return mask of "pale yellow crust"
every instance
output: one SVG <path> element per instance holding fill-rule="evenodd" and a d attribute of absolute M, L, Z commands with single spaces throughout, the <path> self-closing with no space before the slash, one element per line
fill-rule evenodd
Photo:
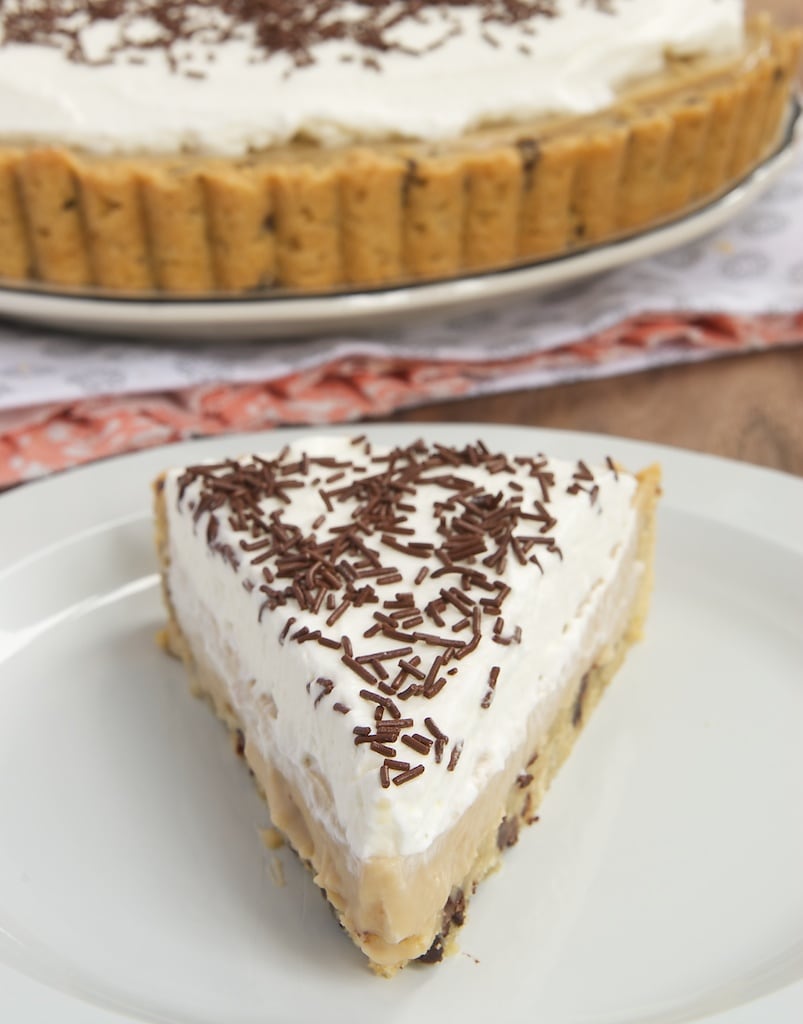
<path fill-rule="evenodd" d="M 90 261 L 97 283 L 104 288 L 126 291 L 147 291 L 155 288 L 155 279 L 152 268 L 143 206 L 144 199 L 142 190 L 131 174 L 119 168 L 98 166 L 84 168 L 81 186 L 81 191 Z"/>
<path fill-rule="evenodd" d="M 38 150 L 25 155 L 19 166 L 25 170 L 18 175 L 23 209 L 23 219 L 27 225 L 31 264 L 35 267 L 38 278 L 55 284 L 78 287 L 94 283 L 95 275 L 90 263 L 89 248 L 84 230 L 79 181 L 70 155 L 56 150 Z"/>
<path fill-rule="evenodd" d="M 337 842 L 309 812 L 300 794 L 274 763 L 252 744 L 247 735 L 238 743 L 269 806 L 273 825 L 287 838 L 326 895 L 344 927 L 376 972 L 389 977 L 410 961 L 434 949 L 438 955 L 452 926 L 462 924 L 464 909 L 479 882 L 498 865 L 505 847 L 516 841 L 520 824 L 532 824 L 545 791 L 571 750 L 582 727 L 630 648 L 641 636 L 651 594 L 656 502 L 660 493 L 660 472 L 655 466 L 640 474 L 636 497 L 639 519 L 637 559 L 645 566 L 626 626 L 615 644 L 599 653 L 590 669 L 573 680 L 550 726 L 535 745 L 529 735 L 523 748 L 512 751 L 507 768 L 498 774 L 458 822 L 425 853 L 404 859 L 377 858 L 356 866 L 348 850 Z M 157 480 L 155 491 L 156 544 L 162 569 L 162 586 L 168 624 L 160 639 L 166 649 L 183 660 L 194 694 L 207 698 L 220 718 L 236 733 L 242 726 L 228 698 L 228 686 L 207 660 L 202 644 L 192 645 L 177 619 L 168 586 L 169 554 L 167 518 L 161 485 Z M 321 798 L 326 799 L 326 782 L 318 777 Z M 275 708 L 266 703 L 265 715 L 275 715 Z"/>
<path fill-rule="evenodd" d="M 28 239 L 28 231 L 24 214 L 24 203 L 22 198 L 17 170 L 20 162 L 21 154 L 12 150 L 0 151 L 0 278 L 19 280 L 33 275 L 33 268 Z"/>
<path fill-rule="evenodd" d="M 450 144 L 394 144 L 326 149 L 302 143 L 267 150 L 234 162 L 200 157 L 105 159 L 60 149 L 0 145 L 0 279 L 32 280 L 70 288 L 94 287 L 135 294 L 154 290 L 175 294 L 239 293 L 269 288 L 314 291 L 442 278 L 472 271 L 500 268 L 606 241 L 670 218 L 723 192 L 763 159 L 775 144 L 790 102 L 803 34 L 797 30 L 780 32 L 765 17 L 751 24 L 748 49 L 740 59 L 723 65 L 677 61 L 664 75 L 626 91 L 614 108 L 589 118 L 555 118 L 480 130 Z"/>
<path fill-rule="evenodd" d="M 209 222 L 208 227 L 215 281 L 220 290 L 233 292 L 254 290 L 268 286 L 276 277 L 275 205 L 272 181 L 261 169 L 246 170 L 234 176 L 225 167 L 209 167 L 201 176 Z"/>

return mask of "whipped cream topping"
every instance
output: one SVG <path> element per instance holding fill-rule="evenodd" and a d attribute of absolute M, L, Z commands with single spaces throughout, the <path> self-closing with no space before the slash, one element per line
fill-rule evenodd
<path fill-rule="evenodd" d="M 423 4 L 417 17 L 390 18 L 379 42 L 364 30 L 366 5 L 345 3 L 337 7 L 338 19 L 357 28 L 336 38 L 313 39 L 308 46 L 265 52 L 252 27 L 236 23 L 227 39 L 225 5 L 184 4 L 202 27 L 168 49 L 156 44 L 161 32 L 144 2 L 130 0 L 119 8 L 140 10 L 140 17 L 91 19 L 74 38 L 4 35 L 0 10 L 0 140 L 74 145 L 97 153 L 176 152 L 187 150 L 235 156 L 301 138 L 329 145 L 384 139 L 445 140 L 475 128 L 551 114 L 587 114 L 609 106 L 622 84 L 660 71 L 668 55 L 733 54 L 742 43 L 743 3 L 739 0 L 614 0 L 602 3 L 572 0 L 533 5 L 530 16 L 488 18 L 504 0 L 449 5 Z M 406 9 L 410 4 L 390 1 L 387 10 Z M 203 33 L 204 20 L 216 30 Z"/>
<path fill-rule="evenodd" d="M 326 829 L 359 859 L 422 853 L 453 824 L 533 733 L 533 722 L 547 725 L 567 687 L 620 632 L 641 572 L 635 560 L 635 479 L 608 466 L 595 468 L 550 459 L 516 460 L 482 454 L 433 449 L 403 450 L 389 466 L 386 452 L 345 438 L 319 437 L 291 447 L 279 456 L 169 473 L 165 482 L 170 544 L 169 590 L 181 627 L 231 687 L 230 696 L 249 740 L 296 785 Z M 394 486 L 340 489 L 393 470 Z M 249 490 L 265 466 L 272 483 Z"/>

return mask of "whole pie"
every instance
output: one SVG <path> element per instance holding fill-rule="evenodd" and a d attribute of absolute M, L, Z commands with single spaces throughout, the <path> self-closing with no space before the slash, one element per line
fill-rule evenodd
<path fill-rule="evenodd" d="M 262 289 L 324 290 L 436 279 L 543 259 L 633 232 L 706 202 L 742 178 L 776 145 L 789 108 L 802 34 L 776 29 L 766 17 L 746 22 L 738 0 L 355 0 L 261 0 L 251 3 L 120 0 L 114 4 L 33 3 L 0 3 L 0 279 L 124 293 L 239 293 Z"/>
<path fill-rule="evenodd" d="M 540 799 L 644 624 L 652 582 L 657 467 L 633 476 L 610 459 L 600 464 L 494 451 L 479 440 L 458 446 L 424 442 L 381 448 L 366 439 L 320 435 L 275 451 L 170 470 L 156 484 L 156 530 L 167 612 L 166 647 L 184 660 L 195 693 L 206 697 L 231 730 L 270 806 L 272 819 L 311 871 L 347 931 L 378 973 L 390 975 L 414 958 L 439 960 L 477 885 L 536 816 Z"/>

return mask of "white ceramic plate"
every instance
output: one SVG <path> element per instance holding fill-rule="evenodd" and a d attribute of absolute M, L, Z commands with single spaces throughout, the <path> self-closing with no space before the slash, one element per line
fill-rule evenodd
<path fill-rule="evenodd" d="M 803 630 L 803 481 L 744 465 L 603 437 L 519 428 L 412 424 L 367 428 L 374 440 L 404 442 L 420 435 L 454 444 L 481 436 L 492 446 L 599 461 L 609 452 L 634 467 L 659 458 L 665 471 L 654 606 L 645 642 L 634 650 L 545 801 L 539 823 L 526 831 L 499 873 L 481 886 L 458 940 L 462 951 L 434 969 L 415 966 L 390 983 L 372 976 L 289 851 L 268 852 L 256 833 L 268 816 L 226 733 L 203 704 L 189 696 L 181 667 L 158 651 L 153 638 L 162 618 L 151 544 L 149 481 L 162 467 L 206 457 L 275 447 L 300 430 L 189 443 L 137 454 L 22 487 L 0 500 L 0 1018 L 20 1024 L 117 1024 L 130 1018 L 165 1024 L 266 1024 L 270 1022 L 353 1022 L 357 1012 L 397 1024 L 442 1020 L 459 1008 L 460 1020 L 667 1024 L 721 1013 L 720 1024 L 795 1024 L 803 1018 Z M 273 858 L 280 860 L 287 885 L 275 885 Z"/>
<path fill-rule="evenodd" d="M 800 133 L 800 106 L 794 102 L 782 144 L 770 158 L 721 198 L 668 224 L 613 243 L 597 246 L 585 251 L 508 270 L 468 276 L 447 281 L 368 291 L 297 297 L 290 295 L 258 296 L 233 299 L 173 300 L 120 299 L 50 292 L 45 289 L 0 287 L 0 316 L 71 330 L 135 337 L 142 339 L 162 338 L 226 342 L 366 330 L 493 306 L 514 298 L 554 289 L 690 243 L 722 226 L 756 200 L 790 163 L 795 139 Z"/>

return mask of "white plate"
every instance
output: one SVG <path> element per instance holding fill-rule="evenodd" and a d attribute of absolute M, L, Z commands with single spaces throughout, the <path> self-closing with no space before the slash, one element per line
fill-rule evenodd
<path fill-rule="evenodd" d="M 447 281 L 376 290 L 298 297 L 283 295 L 195 300 L 114 298 L 50 292 L 44 289 L 0 287 L 0 316 L 71 330 L 144 338 L 163 338 L 225 342 L 367 330 L 491 306 L 516 298 L 560 287 L 687 244 L 721 227 L 762 195 L 791 161 L 796 136 L 800 135 L 800 106 L 794 102 L 782 143 L 773 155 L 721 198 L 679 219 L 619 241 L 594 247 L 585 251 L 508 270 L 480 274 Z"/>
<path fill-rule="evenodd" d="M 29 485 L 0 499 L 0 963 L 0 1019 L 15 1024 L 111 1024 L 131 1017 L 166 1024 L 256 1024 L 297 1021 L 353 1022 L 358 1006 L 378 1020 L 404 1024 L 444 1019 L 459 1006 L 461 1020 L 668 1024 L 722 1012 L 721 1024 L 789 1024 L 803 1019 L 803 671 L 803 481 L 744 465 L 605 437 L 505 427 L 412 425 L 367 428 L 374 439 L 404 442 L 422 434 L 449 444 L 483 436 L 491 446 L 600 460 L 608 451 L 635 467 L 659 457 L 667 479 L 660 523 L 654 608 L 645 641 L 633 652 L 542 806 L 541 819 L 510 852 L 501 871 L 481 886 L 459 939 L 462 951 L 435 969 L 415 966 L 390 983 L 373 977 L 290 852 L 268 853 L 256 834 L 268 817 L 224 730 L 203 704 L 189 697 L 181 667 L 157 650 L 153 636 L 162 619 L 151 542 L 148 482 L 161 467 L 209 456 L 274 447 L 301 430 L 212 440 L 144 452 Z M 272 881 L 271 861 L 279 856 L 287 886 Z"/>

